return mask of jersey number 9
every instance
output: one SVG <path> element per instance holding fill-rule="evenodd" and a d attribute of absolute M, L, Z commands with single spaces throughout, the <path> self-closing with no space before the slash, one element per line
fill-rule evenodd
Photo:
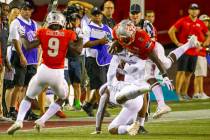
<path fill-rule="evenodd" d="M 59 47 L 60 43 L 58 38 L 50 38 L 48 42 L 48 47 L 49 47 L 48 51 L 48 55 L 52 57 L 56 57 L 58 54 Z"/>

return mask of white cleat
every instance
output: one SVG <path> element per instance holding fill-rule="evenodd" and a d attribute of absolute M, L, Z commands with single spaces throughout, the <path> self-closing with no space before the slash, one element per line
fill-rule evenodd
<path fill-rule="evenodd" d="M 201 93 L 200 98 L 201 99 L 209 99 L 210 97 L 205 94 L 206 93 Z"/>
<path fill-rule="evenodd" d="M 2 116 L 1 118 L 0 116 L 0 121 L 1 121 L 14 122 L 11 118 L 9 118 Z"/>
<path fill-rule="evenodd" d="M 134 136 L 138 134 L 138 131 L 140 127 L 140 123 L 137 121 L 134 122 L 134 123 L 130 125 L 127 129 L 128 134 L 132 136 Z"/>
<path fill-rule="evenodd" d="M 41 130 L 44 126 L 45 128 L 45 126 L 41 121 L 37 120 L 33 123 L 35 123 L 34 128 L 39 134 Z"/>
<path fill-rule="evenodd" d="M 13 135 L 15 132 L 23 127 L 23 122 L 19 121 L 16 121 L 7 131 L 8 135 Z"/>
<path fill-rule="evenodd" d="M 195 48 L 197 48 L 201 46 L 199 41 L 197 40 L 197 36 L 193 35 L 189 37 L 191 38 L 188 39 L 189 44 L 190 42 L 191 48 L 197 47 Z"/>
<path fill-rule="evenodd" d="M 163 115 L 167 113 L 171 112 L 171 108 L 169 106 L 165 105 L 164 107 L 158 108 L 156 109 L 158 110 L 154 113 L 153 118 L 154 119 L 158 119 L 159 118 Z"/>

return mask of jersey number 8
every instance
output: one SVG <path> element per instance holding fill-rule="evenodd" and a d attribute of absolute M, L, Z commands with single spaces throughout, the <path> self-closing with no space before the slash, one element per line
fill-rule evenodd
<path fill-rule="evenodd" d="M 60 43 L 58 38 L 50 38 L 48 42 L 48 47 L 49 47 L 48 51 L 48 55 L 52 57 L 56 57 L 58 55 L 59 45 Z"/>

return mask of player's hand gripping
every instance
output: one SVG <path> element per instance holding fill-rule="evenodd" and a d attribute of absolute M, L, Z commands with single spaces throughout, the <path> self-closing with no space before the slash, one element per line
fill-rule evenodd
<path fill-rule="evenodd" d="M 167 76 L 163 78 L 163 83 L 162 84 L 167 86 L 168 89 L 172 91 L 173 89 L 174 91 L 174 87 L 172 83 L 172 79 L 171 81 Z"/>

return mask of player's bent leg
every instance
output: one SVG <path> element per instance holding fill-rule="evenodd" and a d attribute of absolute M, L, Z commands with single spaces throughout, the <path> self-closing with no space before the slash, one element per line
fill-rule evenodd
<path fill-rule="evenodd" d="M 136 121 L 137 119 L 137 114 L 141 108 L 143 104 L 143 100 L 142 96 L 139 96 L 136 98 L 128 101 L 124 104 L 122 109 L 118 116 L 112 121 L 108 128 L 108 131 L 112 134 L 125 134 L 127 133 L 131 135 L 136 135 L 138 132 L 140 124 Z M 134 122 L 133 123 L 133 124 L 130 123 Z"/>
<path fill-rule="evenodd" d="M 54 86 L 50 85 L 53 90 L 54 90 L 56 95 L 59 97 L 56 101 L 56 102 L 50 105 L 49 108 L 44 114 L 41 118 L 36 121 L 35 120 L 35 124 L 34 128 L 39 132 L 40 132 L 40 129 L 45 126 L 45 122 L 48 120 L 60 110 L 62 105 L 67 98 L 68 96 L 68 85 L 65 79 L 58 79 L 55 84 Z"/>
<path fill-rule="evenodd" d="M 56 102 L 50 105 L 49 108 L 40 119 L 36 120 L 35 123 L 34 127 L 39 133 L 42 127 L 43 128 L 45 126 L 45 122 L 48 120 L 60 110 L 63 103 L 64 103 L 65 99 L 57 99 Z"/>
<path fill-rule="evenodd" d="M 42 90 L 42 86 L 40 86 L 38 81 L 37 79 L 37 75 L 35 75 L 31 80 L 28 87 L 26 94 L 26 97 L 22 100 L 19 108 L 19 112 L 18 113 L 16 122 L 7 130 L 7 132 L 9 135 L 13 135 L 15 132 L 23 127 L 23 121 L 27 112 L 30 108 L 31 107 L 31 103 L 32 99 L 36 99 L 35 98 Z"/>
<path fill-rule="evenodd" d="M 146 83 L 142 83 L 142 85 L 138 85 L 138 86 L 133 84 L 125 86 L 120 92 L 116 94 L 116 99 L 117 103 L 122 104 L 131 99 L 133 99 L 140 95 L 144 94 L 150 91 L 150 86 L 149 84 L 145 82 Z"/>

